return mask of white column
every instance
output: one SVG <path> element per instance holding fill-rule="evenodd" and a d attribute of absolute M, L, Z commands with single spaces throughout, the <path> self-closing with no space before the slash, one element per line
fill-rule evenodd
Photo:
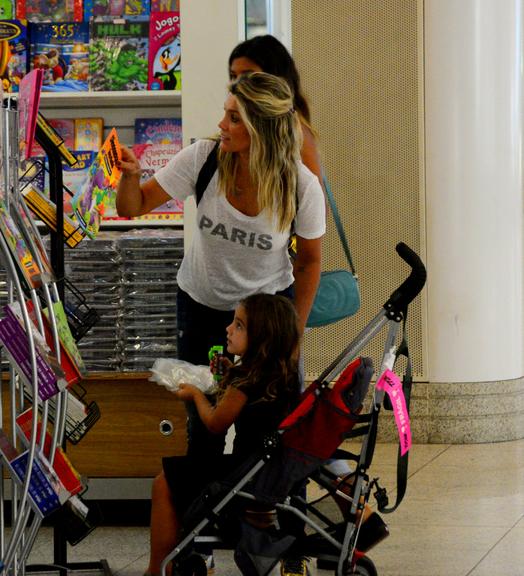
<path fill-rule="evenodd" d="M 222 117 L 228 77 L 228 61 L 230 52 L 243 37 L 244 23 L 245 18 L 243 4 L 240 0 L 222 0 L 218 1 L 200 0 L 180 0 L 182 63 L 182 125 L 184 145 L 188 145 L 191 140 L 214 135 L 218 132 L 218 124 Z M 184 211 L 184 238 L 186 246 L 191 242 L 194 227 L 196 207 L 192 198 L 185 202 Z"/>
<path fill-rule="evenodd" d="M 523 239 L 522 162 L 523 60 L 522 56 L 523 0 L 425 0 L 424 37 L 427 228 L 429 382 L 480 382 L 515 379 L 523 376 Z"/>

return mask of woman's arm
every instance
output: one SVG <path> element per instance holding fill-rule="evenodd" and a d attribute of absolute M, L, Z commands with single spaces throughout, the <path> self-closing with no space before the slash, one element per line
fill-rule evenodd
<path fill-rule="evenodd" d="M 120 216 L 133 217 L 149 213 L 150 211 L 166 202 L 170 197 L 154 178 L 152 178 L 140 186 L 140 176 L 141 172 L 139 163 L 132 151 L 126 147 L 122 146 L 122 159 L 119 165 L 122 171 L 122 175 L 117 190 L 116 205 L 117 211 Z"/>
<path fill-rule="evenodd" d="M 306 239 L 297 235 L 297 255 L 294 262 L 293 271 L 295 279 L 295 304 L 299 320 L 299 325 L 300 333 L 302 334 L 306 324 L 316 293 L 320 279 L 321 263 L 321 238 L 313 239 Z"/>
<path fill-rule="evenodd" d="M 201 420 L 209 431 L 214 434 L 222 434 L 226 432 L 230 426 L 234 423 L 247 401 L 247 396 L 239 390 L 231 386 L 227 388 L 217 405 L 213 406 L 202 392 L 194 386 L 187 384 L 181 384 L 179 390 L 175 393 L 178 398 L 182 400 L 194 402 Z"/>
<path fill-rule="evenodd" d="M 303 141 L 301 152 L 301 157 L 302 161 L 307 168 L 317 176 L 322 185 L 322 173 L 320 157 L 316 139 L 310 128 L 306 125 L 302 123 Z"/>

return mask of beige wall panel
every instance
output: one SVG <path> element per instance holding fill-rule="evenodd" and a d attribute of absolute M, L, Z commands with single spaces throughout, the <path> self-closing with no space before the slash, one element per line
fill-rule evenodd
<path fill-rule="evenodd" d="M 408 271 L 407 267 L 398 257 L 394 249 L 397 242 L 404 241 L 424 258 L 421 124 L 421 3 L 416 0 L 331 0 L 325 3 L 314 0 L 292 0 L 292 48 L 312 109 L 314 125 L 318 131 L 324 166 L 332 186 L 361 281 L 362 307 L 356 316 L 329 327 L 311 330 L 305 337 L 306 377 L 311 378 L 321 372 L 379 310 L 391 292 L 402 280 Z M 409 337 L 415 377 L 426 380 L 424 299 L 419 297 L 411 308 L 409 322 Z M 324 269 L 340 268 L 346 262 L 331 216 L 324 244 Z M 366 352 L 378 362 L 383 351 L 384 338 L 378 337 L 370 344 Z"/>

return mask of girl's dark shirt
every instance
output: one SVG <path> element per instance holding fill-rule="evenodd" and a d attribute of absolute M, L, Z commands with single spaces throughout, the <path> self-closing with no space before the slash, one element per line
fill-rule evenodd
<path fill-rule="evenodd" d="M 259 385 L 241 386 L 236 387 L 248 396 L 248 401 L 234 423 L 236 433 L 233 445 L 233 454 L 238 457 L 244 458 L 263 447 L 263 440 L 270 433 L 276 431 L 280 423 L 298 403 L 300 392 L 300 385 L 297 373 L 294 383 L 286 389 L 280 388 L 275 398 L 265 398 L 266 386 L 265 382 Z"/>

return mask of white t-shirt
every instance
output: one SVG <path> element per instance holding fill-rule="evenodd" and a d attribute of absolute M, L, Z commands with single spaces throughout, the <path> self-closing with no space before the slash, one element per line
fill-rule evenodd
<path fill-rule="evenodd" d="M 293 283 L 292 265 L 287 250 L 290 231 L 279 233 L 275 217 L 265 211 L 253 217 L 245 215 L 232 206 L 223 194 L 217 190 L 218 172 L 212 178 L 197 207 L 197 224 L 191 245 L 185 253 L 177 278 L 178 285 L 199 303 L 218 310 L 233 310 L 241 299 L 255 293 L 275 293 L 285 289 Z M 210 140 L 200 140 L 181 151 L 166 165 L 157 172 L 154 177 L 160 185 L 171 197 L 183 200 L 194 194 L 199 172 L 215 143 Z M 323 192 L 317 177 L 300 162 L 298 173 L 298 209 L 295 221 L 295 231 L 297 235 L 306 239 L 317 239 L 325 233 L 325 204 Z"/>

